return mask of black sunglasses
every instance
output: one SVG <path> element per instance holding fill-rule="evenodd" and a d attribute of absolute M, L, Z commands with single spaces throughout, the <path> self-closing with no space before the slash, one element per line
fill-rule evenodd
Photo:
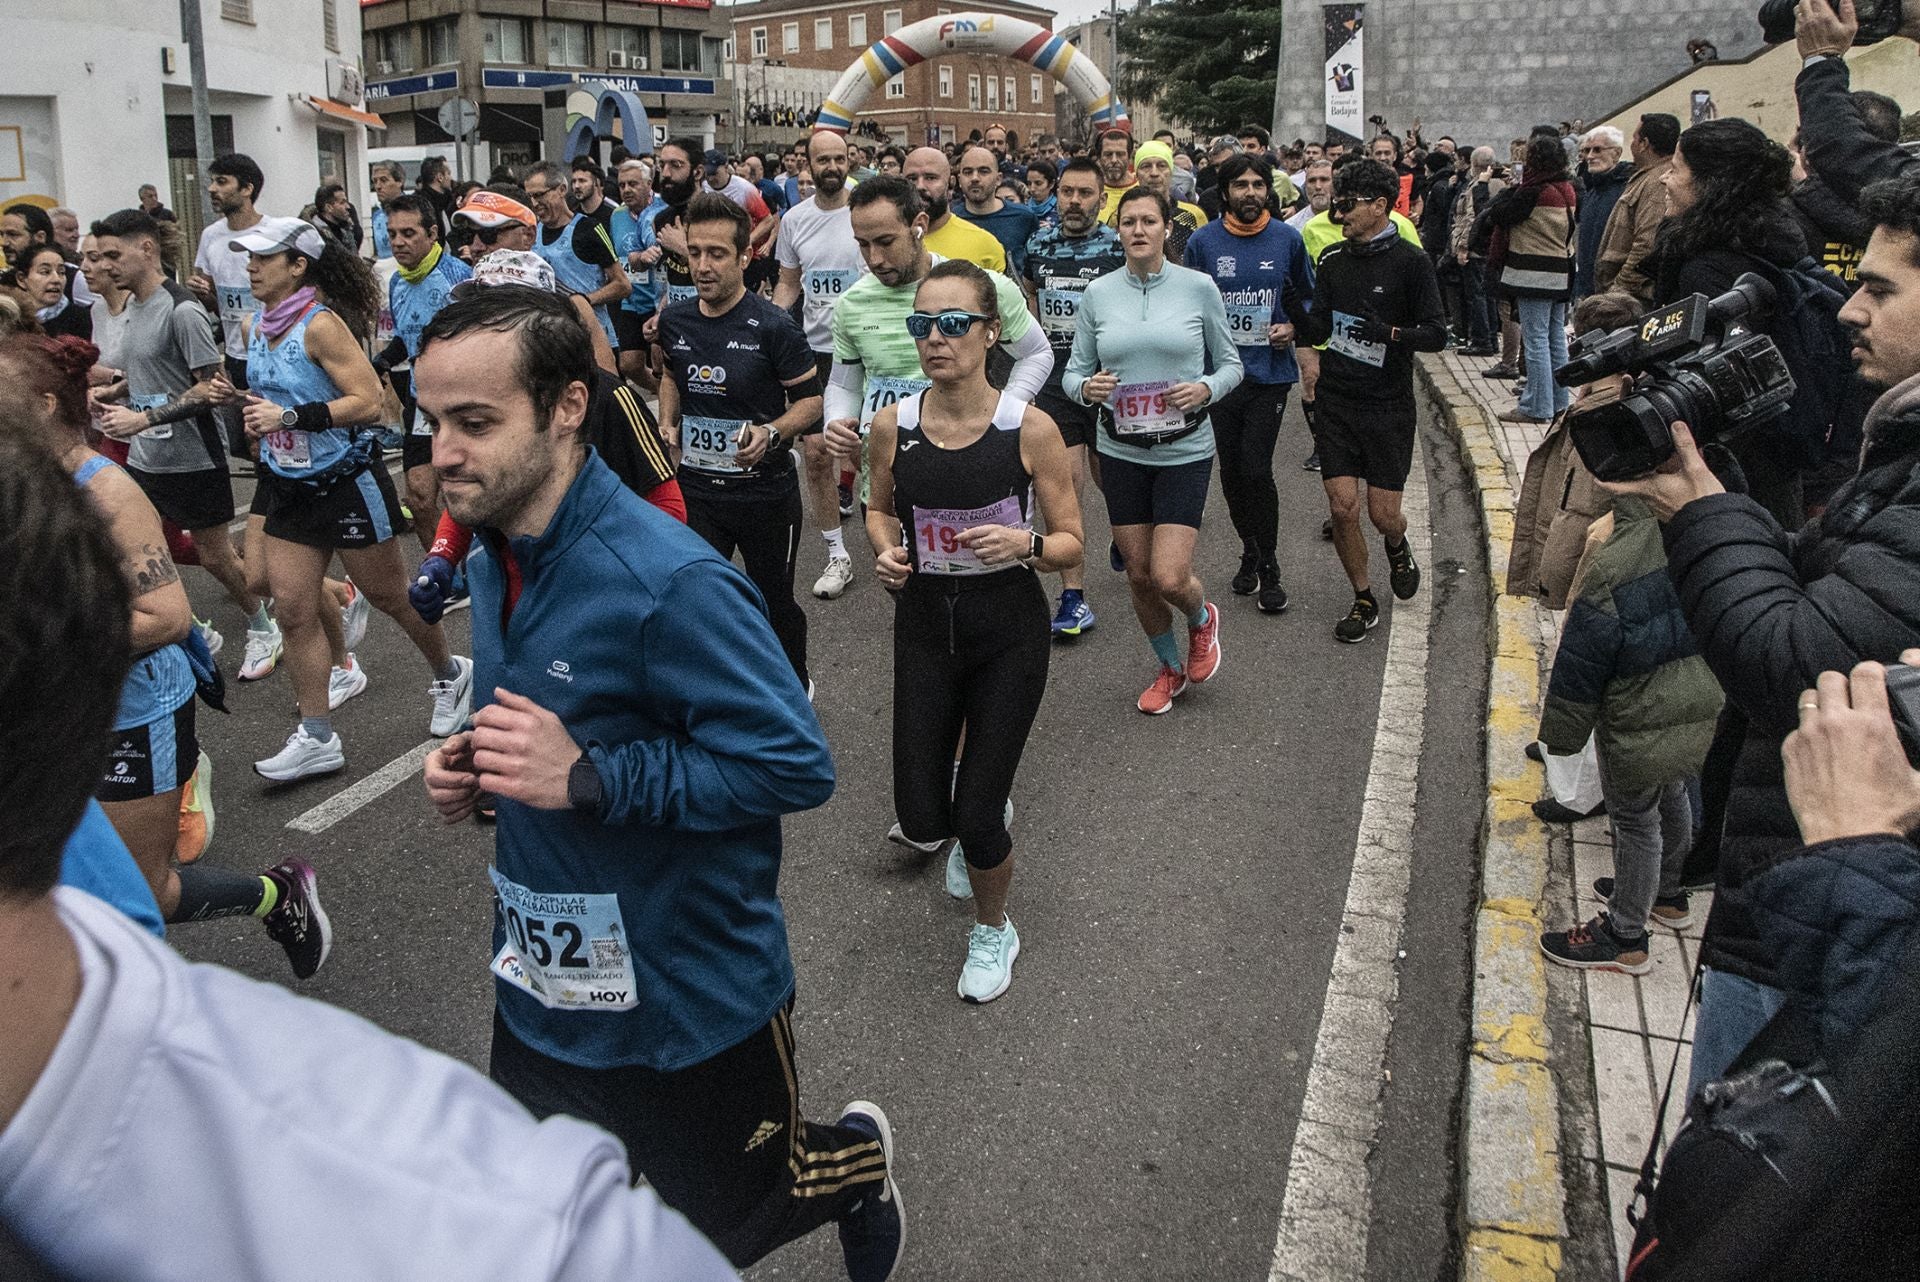
<path fill-rule="evenodd" d="M 904 320 L 909 333 L 916 341 L 928 338 L 937 324 L 941 335 L 950 338 L 958 338 L 966 335 L 975 322 L 988 322 L 993 319 L 987 315 L 959 310 L 945 310 L 936 315 L 917 311 L 909 314 Z"/>
<path fill-rule="evenodd" d="M 1363 198 L 1351 196 L 1335 198 L 1331 203 L 1331 210 L 1342 215 L 1352 212 L 1359 204 L 1368 203 L 1386 198 L 1381 197 L 1371 198 Z"/>

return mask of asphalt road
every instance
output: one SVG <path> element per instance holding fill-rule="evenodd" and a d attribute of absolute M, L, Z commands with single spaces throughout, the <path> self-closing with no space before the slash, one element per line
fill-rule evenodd
<path fill-rule="evenodd" d="M 1361 646 L 1337 644 L 1331 630 L 1350 598 L 1330 546 L 1317 536 L 1325 508 L 1316 477 L 1297 468 L 1307 437 L 1293 406 L 1275 467 L 1282 493 L 1282 567 L 1293 608 L 1269 618 L 1226 590 L 1239 551 L 1216 487 L 1200 542 L 1200 572 L 1224 613 L 1222 672 L 1159 719 L 1138 715 L 1132 701 L 1153 673 L 1120 577 L 1105 567 L 1105 512 L 1089 497 L 1090 595 L 1100 626 L 1055 652 L 1048 693 L 1016 784 L 1014 916 L 1024 945 L 1011 992 L 986 1008 L 962 1004 L 954 990 L 972 910 L 944 895 L 938 863 L 889 846 L 890 614 L 867 566 L 839 602 L 806 601 L 819 714 L 835 753 L 840 786 L 826 807 L 788 820 L 783 887 L 799 984 L 795 1019 L 805 1111 L 829 1117 L 856 1095 L 883 1102 L 894 1123 L 911 1243 L 901 1279 L 1262 1279 L 1268 1276 L 1296 1129 L 1340 924 L 1374 738 L 1391 617 Z M 393 624 L 377 616 L 359 656 L 373 684 L 335 716 L 350 762 L 339 776 L 270 788 L 249 767 L 278 748 L 292 725 L 286 674 L 246 687 L 233 682 L 243 625 L 203 572 L 186 571 L 195 606 L 227 631 L 231 717 L 201 711 L 201 734 L 216 763 L 214 864 L 251 870 L 296 852 L 316 863 L 337 938 L 329 966 L 298 989 L 480 1066 L 489 1032 L 490 828 L 441 826 L 426 804 L 417 772 L 321 833 L 284 826 L 425 741 L 428 671 Z M 1451 1277 L 1455 1112 L 1465 1038 L 1469 915 L 1483 783 L 1479 758 L 1487 606 L 1473 515 L 1450 441 L 1425 430 L 1433 546 L 1423 591 L 1434 593 L 1428 699 L 1395 1019 L 1380 1079 L 1381 1128 L 1359 1187 L 1372 1187 L 1365 1276 L 1391 1280 Z M 283 957 L 253 921 L 179 926 L 170 937 L 186 955 L 292 985 Z M 843 1277 L 830 1230 L 777 1252 L 749 1277 L 809 1280 Z M 822 545 L 809 539 L 801 558 L 803 586 L 819 571 Z M 465 653 L 470 614 L 450 616 L 455 648 Z"/>

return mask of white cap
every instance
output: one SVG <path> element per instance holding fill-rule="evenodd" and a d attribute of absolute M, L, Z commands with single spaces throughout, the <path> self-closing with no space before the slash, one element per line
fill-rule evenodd
<path fill-rule="evenodd" d="M 317 260 L 323 255 L 325 244 L 318 230 L 304 220 L 286 217 L 263 217 L 256 225 L 237 234 L 228 244 L 233 251 L 272 255 L 295 250 L 310 259 Z"/>

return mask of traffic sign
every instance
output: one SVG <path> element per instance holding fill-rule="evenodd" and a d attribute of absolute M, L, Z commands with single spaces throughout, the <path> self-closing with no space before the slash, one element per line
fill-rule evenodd
<path fill-rule="evenodd" d="M 438 110 L 437 119 L 441 128 L 454 139 L 463 139 L 477 127 L 479 115 L 478 105 L 472 100 L 464 97 L 458 97 L 445 102 Z"/>

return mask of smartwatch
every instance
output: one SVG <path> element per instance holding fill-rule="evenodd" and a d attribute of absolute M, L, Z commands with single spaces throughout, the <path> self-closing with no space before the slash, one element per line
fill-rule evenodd
<path fill-rule="evenodd" d="M 588 750 L 584 750 L 570 768 L 567 783 L 567 800 L 573 810 L 595 815 L 599 814 L 603 798 L 603 787 L 601 778 Z"/>
<path fill-rule="evenodd" d="M 1043 558 L 1044 552 L 1044 536 L 1038 532 L 1030 531 L 1030 540 L 1029 561 L 1037 561 Z"/>
<path fill-rule="evenodd" d="M 279 419 L 282 430 L 293 430 L 298 426 L 299 418 L 297 410 L 291 406 L 283 409 Z"/>

